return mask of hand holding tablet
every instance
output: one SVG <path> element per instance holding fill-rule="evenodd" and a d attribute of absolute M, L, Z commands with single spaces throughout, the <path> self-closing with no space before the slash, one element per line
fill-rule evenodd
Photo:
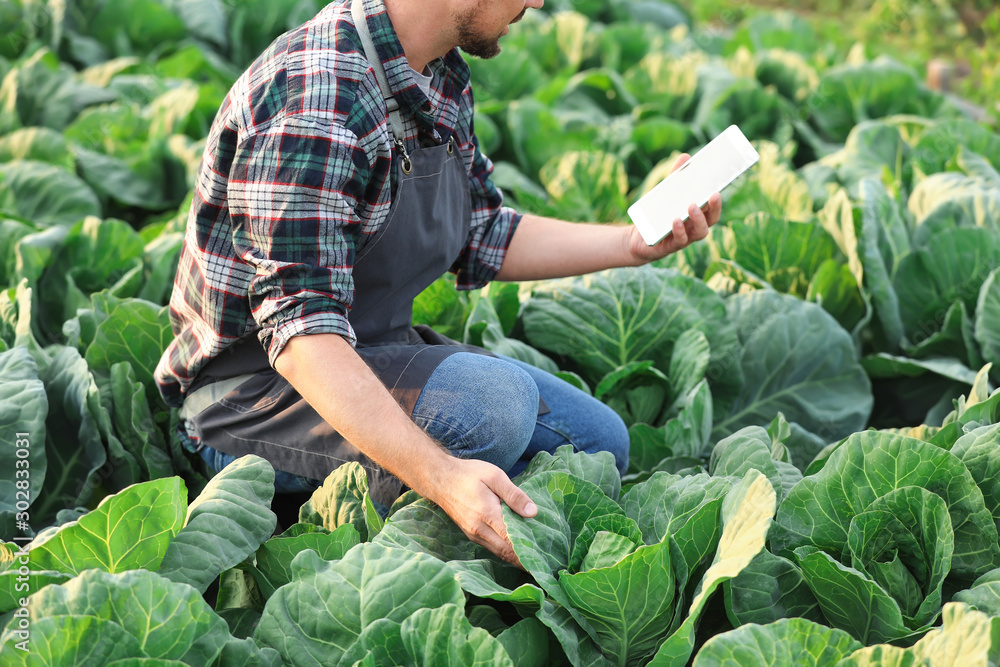
<path fill-rule="evenodd" d="M 759 155 L 736 125 L 732 125 L 714 139 L 627 210 L 628 214 L 645 242 L 651 247 L 671 233 L 674 220 L 679 219 L 683 221 L 689 217 L 688 207 L 692 202 L 703 208 L 713 193 L 720 191 L 735 180 L 759 160 Z"/>

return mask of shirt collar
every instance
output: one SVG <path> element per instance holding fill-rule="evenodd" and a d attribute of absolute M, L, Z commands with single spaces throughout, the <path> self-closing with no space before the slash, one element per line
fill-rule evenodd
<path fill-rule="evenodd" d="M 391 93 L 400 105 L 402 113 L 432 127 L 438 114 L 410 74 L 410 67 L 384 4 L 383 0 L 361 0 L 375 48 L 385 70 Z M 444 76 L 442 95 L 447 99 L 455 100 L 469 83 L 471 72 L 456 48 L 443 57 L 430 63 L 431 71 Z"/>

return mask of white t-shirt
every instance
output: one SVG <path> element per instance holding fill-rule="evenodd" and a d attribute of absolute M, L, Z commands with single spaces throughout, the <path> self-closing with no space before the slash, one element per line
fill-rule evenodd
<path fill-rule="evenodd" d="M 430 88 L 433 75 L 431 74 L 422 74 L 414 69 L 410 68 L 413 76 L 417 84 L 427 97 L 430 98 Z M 429 71 L 429 68 L 425 68 L 425 71 Z"/>

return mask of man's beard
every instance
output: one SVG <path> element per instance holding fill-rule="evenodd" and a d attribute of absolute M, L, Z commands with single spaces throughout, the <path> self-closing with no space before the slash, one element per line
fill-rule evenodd
<path fill-rule="evenodd" d="M 484 59 L 492 59 L 502 51 L 499 41 L 502 35 L 492 36 L 482 34 L 475 31 L 472 27 L 478 14 L 485 3 L 481 1 L 479 7 L 475 10 L 456 17 L 456 23 L 458 27 L 458 38 L 457 46 L 467 54 Z M 510 23 L 515 23 L 521 20 L 525 13 L 525 9 Z"/>

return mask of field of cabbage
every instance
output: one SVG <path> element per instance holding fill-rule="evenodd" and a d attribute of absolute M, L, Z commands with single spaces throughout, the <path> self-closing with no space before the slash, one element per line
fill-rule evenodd
<path fill-rule="evenodd" d="M 270 463 L 247 456 L 215 475 L 175 437 L 176 419 L 151 382 L 153 369 L 172 334 L 166 309 L 205 133 L 231 83 L 275 37 L 319 11 L 320 0 L 0 0 L 0 576 L 0 663 L 7 665 L 344 665 L 587 665 L 1000 665 L 1000 321 L 1000 133 L 970 118 L 955 99 L 930 90 L 911 66 L 855 48 L 845 55 L 792 14 L 764 13 L 708 26 L 660 0 L 552 1 L 514 27 L 497 59 L 473 62 L 477 135 L 509 200 L 522 209 L 572 220 L 626 221 L 626 207 L 665 176 L 680 151 L 693 152 L 730 124 L 737 123 L 761 153 L 761 163 L 724 195 L 723 219 L 708 239 L 653 266 L 463 293 L 445 276 L 418 298 L 414 318 L 449 335 L 551 370 L 612 406 L 631 428 L 631 468 L 620 478 L 611 455 L 541 454 L 516 481 L 539 506 L 535 519 L 504 513 L 521 571 L 470 543 L 440 509 L 408 491 L 383 519 L 373 508 L 361 466 L 344 465 L 279 521 Z"/>

